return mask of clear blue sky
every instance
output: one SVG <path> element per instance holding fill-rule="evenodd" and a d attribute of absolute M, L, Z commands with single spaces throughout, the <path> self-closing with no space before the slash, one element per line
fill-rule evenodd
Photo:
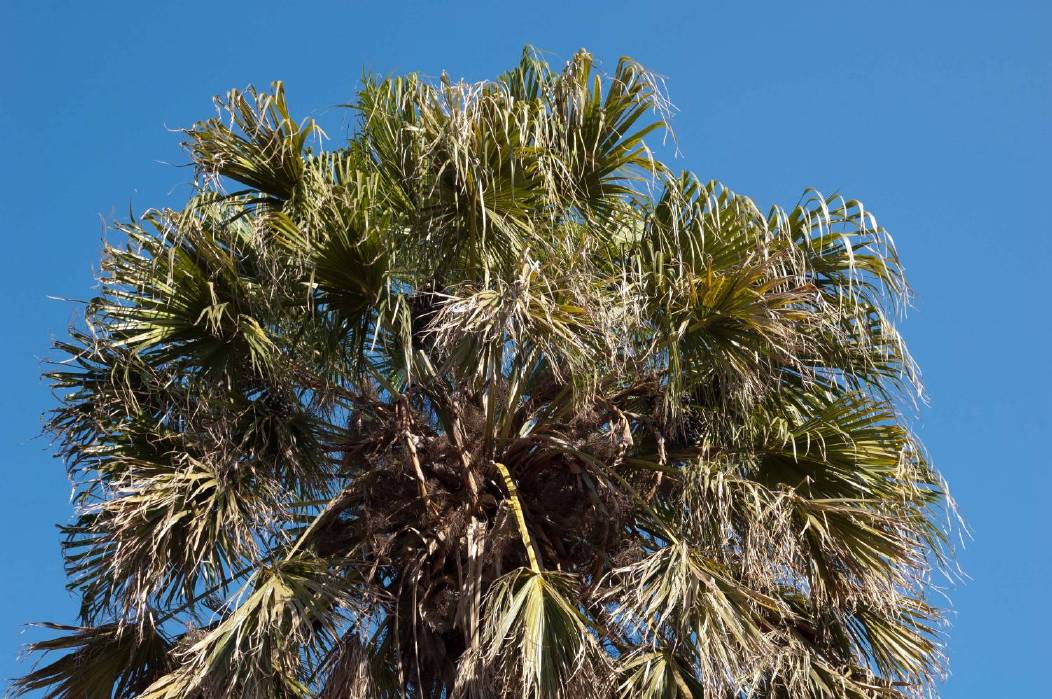
<path fill-rule="evenodd" d="M 5 503 L 0 509 L 0 679 L 25 671 L 15 660 L 27 620 L 74 621 L 75 602 L 65 592 L 55 523 L 67 519 L 69 489 L 61 464 L 51 459 L 38 427 L 51 395 L 37 376 L 51 337 L 62 334 L 73 310 L 47 296 L 88 297 L 104 221 L 150 206 L 180 206 L 190 174 L 172 129 L 211 114 L 211 97 L 232 87 L 283 79 L 296 113 L 316 116 L 335 139 L 346 133 L 348 116 L 334 105 L 351 100 L 362 69 L 483 79 L 511 65 L 528 41 L 560 61 L 583 45 L 610 69 L 626 53 L 667 77 L 684 165 L 767 204 L 792 204 L 806 185 L 861 198 L 895 236 L 918 297 L 904 330 L 924 371 L 931 398 L 917 425 L 975 534 L 960 559 L 973 581 L 954 590 L 947 697 L 1046 696 L 1052 620 L 1049 498 L 1052 476 L 1045 439 L 1052 433 L 1049 287 L 1052 186 L 1052 4 L 1045 0 L 986 2 L 713 3 L 709 2 L 522 2 L 501 10 L 501 3 L 377 2 L 248 3 L 72 2 L 0 0 L 0 220 L 7 246 L 1 279 L 8 318 L 0 351 L 7 381 L 0 391 L 0 442 Z"/>

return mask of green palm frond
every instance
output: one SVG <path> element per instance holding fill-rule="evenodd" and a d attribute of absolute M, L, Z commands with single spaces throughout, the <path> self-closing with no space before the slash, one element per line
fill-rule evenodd
<path fill-rule="evenodd" d="M 507 693 L 512 696 L 537 697 L 602 696 L 600 683 L 606 681 L 595 664 L 602 661 L 587 619 L 575 604 L 575 581 L 565 574 L 519 569 L 497 580 L 492 585 L 486 605 L 485 653 L 487 662 L 497 667 L 497 672 L 508 675 Z"/>
<path fill-rule="evenodd" d="M 263 325 L 269 319 L 249 313 L 250 306 L 260 307 L 272 290 L 261 289 L 249 276 L 253 259 L 244 255 L 249 230 L 236 224 L 222 224 L 221 233 L 215 230 L 227 209 L 221 205 L 202 202 L 181 213 L 155 212 L 143 220 L 153 229 L 148 232 L 139 225 L 122 227 L 130 242 L 125 250 L 110 248 L 103 268 L 105 296 L 97 300 L 95 311 L 119 346 L 126 346 L 141 354 L 155 355 L 154 363 L 182 360 L 194 369 L 227 374 L 246 363 L 260 370 L 270 365 L 277 348 Z M 178 239 L 175 245 L 168 244 L 169 235 Z"/>
<path fill-rule="evenodd" d="M 172 642 L 150 623 L 123 629 L 113 624 L 95 627 L 76 627 L 42 623 L 45 628 L 64 633 L 54 638 L 31 644 L 30 650 L 40 653 L 66 652 L 63 656 L 17 680 L 12 687 L 16 695 L 37 691 L 46 699 L 79 699 L 83 697 L 107 697 L 128 698 L 137 696 L 155 679 L 169 670 L 174 662 L 171 656 Z"/>
<path fill-rule="evenodd" d="M 667 650 L 641 653 L 627 657 L 621 664 L 621 671 L 624 678 L 618 688 L 618 696 L 627 699 L 702 699 L 707 696 L 704 687 L 696 677 L 696 670 L 687 662 Z"/>
<path fill-rule="evenodd" d="M 268 199 L 279 203 L 291 197 L 303 175 L 304 167 L 302 156 L 307 140 L 317 129 L 312 119 L 297 125 L 290 117 L 282 83 L 275 82 L 272 93 L 261 93 L 250 88 L 247 93 L 233 89 L 225 99 L 216 99 L 216 106 L 220 116 L 198 124 L 185 132 L 189 139 L 187 145 L 197 166 L 206 174 L 229 178 L 259 193 L 264 200 Z"/>
<path fill-rule="evenodd" d="M 68 571 L 83 596 L 87 619 L 127 605 L 120 613 L 140 612 L 150 599 L 158 595 L 170 601 L 181 595 L 192 596 L 199 583 L 209 587 L 225 579 L 259 554 L 253 530 L 263 512 L 258 506 L 267 501 L 262 492 L 247 493 L 248 486 L 263 490 L 267 485 L 225 482 L 221 474 L 207 464 L 188 459 L 165 463 L 136 462 L 128 465 L 131 474 L 112 484 L 114 496 L 88 510 L 75 525 L 65 528 L 67 539 L 64 545 Z"/>
<path fill-rule="evenodd" d="M 181 652 L 186 661 L 172 672 L 158 679 L 141 695 L 142 699 L 164 699 L 189 696 L 199 691 L 231 693 L 255 697 L 309 696 L 308 672 L 323 656 L 323 650 L 337 638 L 339 614 L 346 610 L 347 582 L 324 561 L 293 558 L 260 573 L 252 583 L 251 593 L 228 616 Z"/>

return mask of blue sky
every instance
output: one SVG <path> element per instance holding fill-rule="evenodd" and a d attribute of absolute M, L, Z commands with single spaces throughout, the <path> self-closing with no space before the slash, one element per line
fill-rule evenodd
<path fill-rule="evenodd" d="M 0 280 L 9 316 L 0 354 L 7 378 L 0 395 L 0 443 L 6 501 L 0 512 L 4 565 L 0 567 L 0 679 L 26 671 L 16 660 L 27 620 L 74 621 L 75 602 L 65 591 L 55 524 L 69 517 L 69 485 L 38 429 L 52 398 L 37 374 L 50 342 L 73 318 L 73 308 L 48 296 L 82 299 L 90 294 L 104 223 L 147 207 L 181 205 L 190 175 L 174 129 L 211 114 L 211 97 L 232 87 L 283 79 L 296 114 L 316 116 L 335 140 L 347 134 L 347 112 L 334 106 L 351 100 L 362 70 L 486 79 L 515 62 L 524 43 L 533 43 L 558 63 L 584 46 L 608 69 L 625 53 L 665 76 L 677 113 L 674 123 L 682 154 L 680 164 L 767 204 L 793 204 L 806 186 L 859 198 L 895 236 L 918 298 L 903 326 L 932 396 L 916 426 L 948 480 L 975 535 L 959 556 L 972 581 L 952 590 L 951 675 L 946 697 L 1038 696 L 1047 690 L 1052 566 L 1049 520 L 1052 466 L 1042 445 L 1052 429 L 1049 287 L 1052 180 L 1052 4 L 1044 1 L 829 3 L 598 2 L 466 3 L 255 3 L 59 2 L 0 0 L 0 146 L 0 218 L 8 251 Z"/>

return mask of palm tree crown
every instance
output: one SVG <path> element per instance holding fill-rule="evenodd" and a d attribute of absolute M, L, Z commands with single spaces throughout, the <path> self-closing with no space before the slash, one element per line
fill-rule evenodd
<path fill-rule="evenodd" d="M 49 422 L 76 486 L 77 518 L 63 530 L 69 585 L 82 598 L 80 621 L 33 648 L 66 652 L 17 681 L 17 691 L 43 689 L 48 697 L 413 697 L 433 699 L 519 697 L 911 697 L 928 695 L 941 672 L 940 611 L 928 604 L 932 574 L 948 562 L 946 490 L 902 416 L 905 400 L 919 392 L 917 372 L 891 320 L 908 292 L 891 240 L 860 203 L 808 192 L 794 209 L 762 212 L 751 200 L 687 173 L 675 174 L 653 155 L 645 139 L 666 127 L 667 104 L 656 78 L 628 58 L 603 77 L 583 50 L 557 72 L 527 48 L 519 65 L 490 83 L 428 83 L 415 76 L 365 81 L 354 105 L 360 124 L 345 148 L 320 150 L 315 123 L 290 117 L 283 90 L 229 92 L 218 116 L 184 132 L 198 178 L 183 210 L 154 210 L 119 226 L 123 242 L 105 247 L 98 296 L 86 306 L 86 321 L 56 346 L 65 357 L 47 373 L 61 399 Z"/>

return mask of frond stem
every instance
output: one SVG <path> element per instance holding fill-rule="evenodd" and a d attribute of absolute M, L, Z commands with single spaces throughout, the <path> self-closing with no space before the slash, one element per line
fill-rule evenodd
<path fill-rule="evenodd" d="M 527 554 L 531 570 L 536 573 L 540 573 L 542 569 L 539 562 L 539 556 L 533 543 L 526 524 L 522 507 L 519 499 L 516 485 L 505 465 L 499 462 L 493 462 L 501 475 L 509 495 L 509 502 L 516 519 L 521 539 Z"/>

